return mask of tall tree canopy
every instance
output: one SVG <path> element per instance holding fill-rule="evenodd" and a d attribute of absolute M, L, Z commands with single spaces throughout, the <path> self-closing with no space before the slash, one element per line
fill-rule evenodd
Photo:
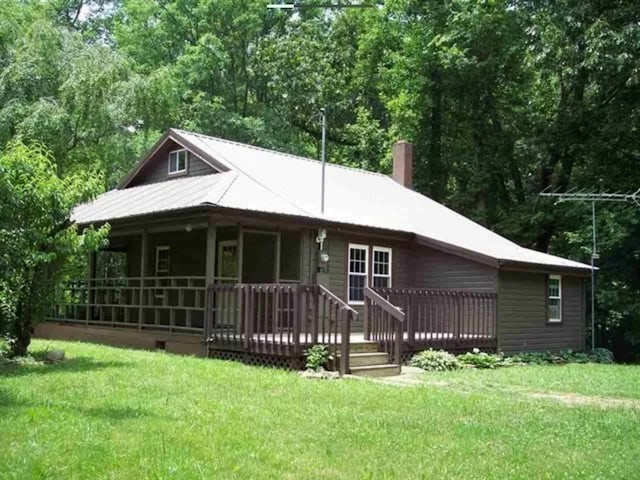
<path fill-rule="evenodd" d="M 402 136 L 416 144 L 416 189 L 527 246 L 588 261 L 590 253 L 590 209 L 580 204 L 556 206 L 536 195 L 545 188 L 629 191 L 640 188 L 640 4 L 633 0 L 488 0 L 389 0 L 366 9 L 277 11 L 266 9 L 267 0 L 5 0 L 0 5 L 0 150 L 7 150 L 17 136 L 28 145 L 36 142 L 52 153 L 54 170 L 62 179 L 88 171 L 99 173 L 102 190 L 113 186 L 166 127 L 174 126 L 316 157 L 321 133 L 317 110 L 326 106 L 329 118 L 329 161 L 389 172 L 391 144 Z M 602 207 L 597 221 L 602 238 L 599 306 L 603 341 L 629 347 L 640 339 L 640 249 L 637 207 Z"/>

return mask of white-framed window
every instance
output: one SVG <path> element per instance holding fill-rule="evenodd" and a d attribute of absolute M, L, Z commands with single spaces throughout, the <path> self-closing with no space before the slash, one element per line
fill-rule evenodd
<path fill-rule="evenodd" d="M 562 280 L 560 275 L 549 275 L 547 286 L 548 293 L 547 291 L 548 298 L 547 302 L 548 306 L 547 319 L 550 322 L 562 322 Z"/>
<path fill-rule="evenodd" d="M 348 255 L 348 303 L 356 305 L 360 305 L 364 304 L 364 289 L 367 285 L 368 267 L 368 245 L 349 244 Z"/>
<path fill-rule="evenodd" d="M 169 152 L 168 171 L 169 175 L 184 173 L 188 170 L 187 169 L 188 153 L 186 149 L 181 149 Z"/>
<path fill-rule="evenodd" d="M 170 246 L 156 246 L 156 255 L 155 270 L 156 276 L 161 276 L 168 275 L 170 270 Z"/>
<path fill-rule="evenodd" d="M 391 286 L 392 248 L 373 246 L 372 281 L 373 287 L 384 288 L 390 288 Z"/>

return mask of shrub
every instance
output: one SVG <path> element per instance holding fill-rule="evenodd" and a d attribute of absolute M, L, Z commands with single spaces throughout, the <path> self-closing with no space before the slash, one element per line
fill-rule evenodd
<path fill-rule="evenodd" d="M 328 361 L 333 359 L 330 353 L 327 345 L 318 344 L 311 347 L 304 352 L 306 359 L 306 369 L 312 369 L 316 371 L 321 367 L 325 367 Z"/>
<path fill-rule="evenodd" d="M 429 371 L 442 371 L 455 370 L 460 368 L 460 364 L 455 356 L 445 351 L 429 349 L 416 354 L 410 361 L 410 365 Z"/>
<path fill-rule="evenodd" d="M 503 359 L 502 355 L 485 353 L 476 348 L 475 347 L 472 352 L 468 352 L 457 357 L 458 360 L 462 365 L 477 368 L 488 368 L 492 369 L 502 365 Z"/>
<path fill-rule="evenodd" d="M 0 359 L 6 358 L 9 356 L 10 352 L 10 346 L 8 342 L 5 338 L 0 337 Z"/>
<path fill-rule="evenodd" d="M 599 363 L 608 364 L 614 363 L 614 357 L 613 353 L 609 350 L 605 348 L 595 348 L 589 352 L 588 356 L 590 361 L 595 363 Z"/>
<path fill-rule="evenodd" d="M 574 352 L 570 350 L 561 351 L 557 353 L 545 352 L 522 352 L 509 358 L 513 363 L 531 364 L 535 364 L 539 365 L 546 364 L 587 363 L 613 363 L 614 360 L 612 352 L 604 348 L 597 348 L 588 353 L 578 352 Z"/>

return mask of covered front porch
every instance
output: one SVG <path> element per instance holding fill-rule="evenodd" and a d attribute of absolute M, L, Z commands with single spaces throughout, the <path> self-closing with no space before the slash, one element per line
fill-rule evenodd
<path fill-rule="evenodd" d="M 344 294 L 321 284 L 318 246 L 312 229 L 275 227 L 262 224 L 253 225 L 225 220 L 195 218 L 161 224 L 147 224 L 140 228 L 129 225 L 113 227 L 109 248 L 90 257 L 86 277 L 61 286 L 56 304 L 47 319 L 49 325 L 78 326 L 106 343 L 111 334 L 116 344 L 126 344 L 126 338 L 139 339 L 134 345 L 161 348 L 180 341 L 186 352 L 297 368 L 302 366 L 304 351 L 312 345 L 326 344 L 336 360 L 334 366 L 345 374 L 366 355 L 384 354 L 388 364 L 399 365 L 414 352 L 431 347 L 458 350 L 476 348 L 496 350 L 496 293 L 406 288 L 364 288 L 364 305 L 357 310 L 344 301 Z"/>

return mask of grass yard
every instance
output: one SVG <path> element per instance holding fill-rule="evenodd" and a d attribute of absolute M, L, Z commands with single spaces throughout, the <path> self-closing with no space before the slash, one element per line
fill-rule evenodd
<path fill-rule="evenodd" d="M 226 362 L 68 342 L 36 341 L 32 349 L 65 348 L 69 359 L 58 365 L 0 366 L 0 479 L 95 479 L 330 478 L 637 478 L 640 467 L 640 406 L 571 405 L 527 395 L 532 391 L 562 392 L 640 400 L 640 367 L 589 365 L 526 367 L 487 371 L 466 371 L 425 375 L 426 385 L 401 387 L 359 380 L 323 381 L 302 379 L 293 373 Z"/>

